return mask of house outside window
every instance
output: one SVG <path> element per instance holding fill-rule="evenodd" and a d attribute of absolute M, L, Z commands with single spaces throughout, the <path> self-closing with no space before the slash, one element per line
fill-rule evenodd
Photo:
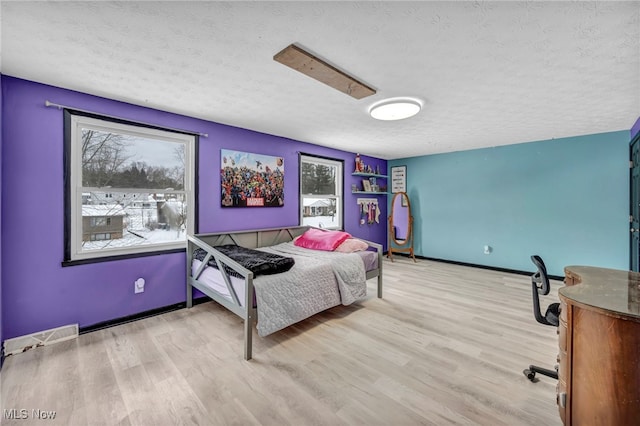
<path fill-rule="evenodd" d="M 185 247 L 186 233 L 193 233 L 194 211 L 194 174 L 196 136 L 65 111 L 66 159 L 68 177 L 65 232 L 65 261 L 71 261 L 181 249 Z"/>
<path fill-rule="evenodd" d="M 89 227 L 93 228 L 96 227 L 110 226 L 111 224 L 111 217 L 100 216 L 98 217 L 90 217 L 90 222 Z M 83 217 L 85 217 L 85 210 L 83 207 Z"/>
<path fill-rule="evenodd" d="M 82 205 L 82 218 L 83 222 L 82 226 L 83 232 L 82 239 L 83 243 L 87 241 L 95 241 L 111 239 L 119 239 L 123 238 L 125 212 L 121 205 L 116 204 L 110 205 Z"/>
<path fill-rule="evenodd" d="M 343 162 L 338 160 L 311 156 L 302 154 L 300 158 L 300 198 L 301 202 L 300 219 L 300 224 L 332 229 L 343 229 L 343 190 Z"/>

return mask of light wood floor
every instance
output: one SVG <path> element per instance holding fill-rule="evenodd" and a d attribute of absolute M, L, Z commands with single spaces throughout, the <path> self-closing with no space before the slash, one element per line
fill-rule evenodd
<path fill-rule="evenodd" d="M 369 281 L 369 297 L 355 305 L 336 307 L 263 339 L 254 334 L 254 360 L 243 361 L 242 328 L 239 318 L 212 302 L 80 336 L 78 339 L 33 350 L 7 358 L 1 374 L 2 424 L 119 425 L 420 425 L 561 425 L 555 402 L 555 381 L 541 376 L 539 383 L 530 383 L 521 373 L 530 363 L 552 367 L 557 353 L 556 330 L 536 323 L 532 314 L 530 281 L 528 277 L 421 260 L 416 263 L 398 256 L 394 263 L 384 260 L 385 298 L 376 299 L 375 280 Z M 56 419 L 47 421 L 32 419 L 32 409 L 56 410 Z M 28 420 L 6 420 L 6 409 L 28 410 Z M 553 292 L 544 304 L 554 301 L 560 282 L 553 282 Z"/>

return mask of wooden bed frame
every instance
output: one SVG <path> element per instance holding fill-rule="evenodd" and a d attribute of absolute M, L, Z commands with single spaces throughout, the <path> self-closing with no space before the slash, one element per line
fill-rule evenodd
<path fill-rule="evenodd" d="M 257 319 L 257 309 L 253 307 L 254 294 L 253 273 L 214 248 L 214 246 L 232 244 L 248 248 L 257 248 L 271 246 L 285 242 L 289 242 L 306 231 L 311 226 L 296 226 L 290 227 L 257 230 L 189 235 L 187 237 L 187 307 L 191 308 L 193 304 L 193 288 L 197 289 L 244 320 L 244 359 L 249 361 L 252 357 L 252 331 L 253 324 Z M 201 283 L 198 279 L 211 259 L 216 262 L 228 289 L 231 299 Z M 366 280 L 377 277 L 377 297 L 382 299 L 382 279 L 383 249 L 381 245 L 370 241 L 362 240 L 369 244 L 369 248 L 377 252 L 378 268 L 367 272 Z M 232 269 L 244 278 L 245 284 L 245 300 L 241 303 L 234 290 L 228 274 L 223 265 Z M 207 253 L 198 270 L 192 273 L 193 253 L 196 248 L 204 249 Z"/>

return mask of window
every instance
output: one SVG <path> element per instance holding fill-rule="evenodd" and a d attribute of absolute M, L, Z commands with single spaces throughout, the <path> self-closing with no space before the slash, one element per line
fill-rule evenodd
<path fill-rule="evenodd" d="M 90 222 L 90 226 L 93 227 L 110 226 L 111 224 L 111 218 L 109 217 L 91 217 Z M 84 212 L 83 210 L 83 214 L 84 216 Z"/>
<path fill-rule="evenodd" d="M 194 166 L 197 138 L 192 135 L 164 130 L 65 111 L 65 154 L 67 181 L 65 232 L 65 261 L 74 261 L 122 255 L 131 255 L 184 248 L 187 233 L 194 233 Z"/>
<path fill-rule="evenodd" d="M 341 161 L 305 155 L 300 156 L 300 200 L 301 204 L 300 219 L 301 225 L 309 225 L 323 228 L 342 229 L 343 225 L 342 214 L 342 184 L 343 162 Z"/>

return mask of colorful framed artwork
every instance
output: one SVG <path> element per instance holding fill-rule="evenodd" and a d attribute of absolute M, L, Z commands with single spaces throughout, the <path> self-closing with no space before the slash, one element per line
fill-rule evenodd
<path fill-rule="evenodd" d="M 221 207 L 279 207 L 284 206 L 284 159 L 280 157 L 222 149 L 221 154 Z"/>

